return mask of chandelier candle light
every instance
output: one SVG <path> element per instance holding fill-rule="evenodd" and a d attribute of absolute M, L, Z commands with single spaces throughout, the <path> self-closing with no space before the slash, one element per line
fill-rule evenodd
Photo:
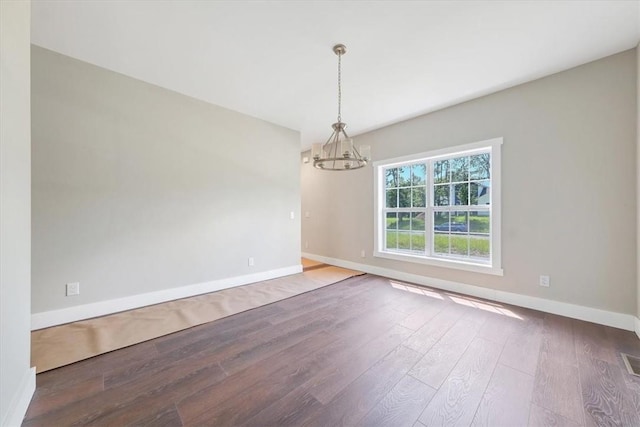
<path fill-rule="evenodd" d="M 345 131 L 346 125 L 341 119 L 341 58 L 346 52 L 346 48 L 343 44 L 338 44 L 333 47 L 334 52 L 338 57 L 338 111 L 337 122 L 332 124 L 333 132 L 325 144 L 316 143 L 312 144 L 312 150 L 313 166 L 319 169 L 338 171 L 353 170 L 361 168 L 367 165 L 370 160 L 370 146 L 366 145 L 361 146 L 357 150 L 353 144 L 353 139 L 349 137 Z"/>

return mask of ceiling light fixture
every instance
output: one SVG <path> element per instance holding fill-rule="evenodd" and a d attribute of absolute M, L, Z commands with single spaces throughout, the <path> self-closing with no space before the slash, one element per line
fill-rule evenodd
<path fill-rule="evenodd" d="M 325 144 L 316 143 L 312 145 L 312 157 L 314 160 L 313 166 L 319 169 L 337 171 L 354 170 L 364 167 L 370 161 L 370 146 L 361 146 L 357 150 L 353 144 L 353 139 L 349 137 L 345 131 L 346 124 L 341 121 L 341 58 L 346 52 L 346 47 L 342 44 L 338 44 L 333 47 L 333 51 L 338 57 L 338 111 L 337 122 L 332 124 L 333 132 Z"/>

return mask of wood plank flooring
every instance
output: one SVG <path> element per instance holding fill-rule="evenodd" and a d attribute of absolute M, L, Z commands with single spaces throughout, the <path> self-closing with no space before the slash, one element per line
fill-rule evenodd
<path fill-rule="evenodd" d="M 619 352 L 640 356 L 640 342 L 634 333 L 403 283 L 367 274 L 256 309 L 37 375 L 37 388 L 23 426 L 59 426 L 80 425 L 103 426 L 428 426 L 640 426 L 640 378 L 627 374 Z"/>

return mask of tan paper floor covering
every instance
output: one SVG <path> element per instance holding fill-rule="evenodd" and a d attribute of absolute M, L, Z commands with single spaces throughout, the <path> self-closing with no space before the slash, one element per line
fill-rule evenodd
<path fill-rule="evenodd" d="M 306 258 L 302 258 L 301 261 L 302 266 L 305 271 L 312 268 L 316 268 L 322 266 L 326 266 L 327 264 L 322 263 L 318 261 L 312 260 Z"/>
<path fill-rule="evenodd" d="M 185 329 L 320 288 L 363 273 L 332 266 L 324 266 L 314 263 L 303 263 L 308 270 L 302 273 L 178 300 L 34 331 L 31 333 L 32 364 L 39 373 L 95 356 Z"/>

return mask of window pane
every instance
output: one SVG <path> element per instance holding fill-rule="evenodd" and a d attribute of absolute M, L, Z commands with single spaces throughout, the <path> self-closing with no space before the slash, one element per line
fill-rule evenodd
<path fill-rule="evenodd" d="M 410 186 L 405 188 L 400 188 L 399 191 L 399 207 L 411 207 L 411 190 Z"/>
<path fill-rule="evenodd" d="M 451 170 L 452 180 L 454 182 L 469 181 L 469 170 L 468 163 L 469 165 L 468 157 L 460 157 L 458 158 L 450 159 L 450 166 Z"/>
<path fill-rule="evenodd" d="M 466 256 L 468 255 L 469 239 L 468 235 L 451 235 L 450 242 L 451 254 Z"/>
<path fill-rule="evenodd" d="M 386 234 L 386 249 L 396 249 L 397 247 L 397 232 L 393 231 L 387 231 Z"/>
<path fill-rule="evenodd" d="M 486 211 L 470 211 L 469 214 L 469 224 L 471 233 L 490 233 L 490 212 Z"/>
<path fill-rule="evenodd" d="M 490 240 L 489 236 L 476 236 L 470 236 L 470 246 L 469 253 L 471 257 L 480 258 L 484 260 L 490 260 Z"/>
<path fill-rule="evenodd" d="M 469 203 L 471 205 L 477 205 L 478 203 L 478 198 L 479 188 L 477 183 L 472 181 L 469 185 L 469 194 L 470 198 Z"/>
<path fill-rule="evenodd" d="M 398 189 L 393 189 L 391 190 L 386 190 L 386 207 L 389 208 L 396 208 L 397 206 Z"/>
<path fill-rule="evenodd" d="M 434 206 L 449 206 L 449 195 L 450 187 L 447 183 L 446 185 L 438 185 L 434 186 Z"/>
<path fill-rule="evenodd" d="M 412 190 L 412 207 L 425 207 L 426 205 L 426 187 L 413 187 Z"/>
<path fill-rule="evenodd" d="M 463 183 L 459 184 L 454 184 L 454 205 L 468 205 L 469 183 Z"/>
<path fill-rule="evenodd" d="M 423 185 L 425 184 L 426 174 L 426 165 L 424 164 L 417 164 L 412 166 L 412 184 L 415 185 Z"/>
<path fill-rule="evenodd" d="M 412 233 L 411 236 L 411 249 L 414 251 L 424 252 L 425 250 L 425 233 Z"/>
<path fill-rule="evenodd" d="M 476 183 L 472 183 L 476 185 L 477 202 L 472 204 L 479 205 L 489 205 L 491 200 L 490 197 L 490 188 L 491 182 L 487 180 L 483 181 L 479 181 Z"/>
<path fill-rule="evenodd" d="M 403 250 L 410 250 L 411 246 L 410 237 L 410 233 L 408 232 L 398 232 L 398 249 Z"/>
<path fill-rule="evenodd" d="M 450 232 L 449 219 L 449 212 L 435 212 L 433 218 L 434 216 L 433 224 L 434 232 Z"/>
<path fill-rule="evenodd" d="M 411 229 L 414 231 L 424 231 L 425 229 L 425 214 L 422 212 L 412 212 L 411 215 Z"/>
<path fill-rule="evenodd" d="M 474 180 L 479 179 L 490 179 L 490 153 L 484 153 L 470 157 L 470 179 Z"/>
<path fill-rule="evenodd" d="M 397 223 L 397 213 L 393 212 L 390 212 L 386 213 L 386 229 L 391 230 L 393 230 L 397 229 L 398 224 Z"/>
<path fill-rule="evenodd" d="M 411 168 L 408 166 L 404 166 L 406 167 L 402 167 L 398 168 L 399 172 L 399 185 L 400 187 L 405 186 L 410 186 L 411 184 L 410 175 L 411 177 Z"/>
<path fill-rule="evenodd" d="M 468 233 L 468 212 L 464 211 L 451 212 L 451 223 L 450 227 L 452 232 L 459 233 Z"/>
<path fill-rule="evenodd" d="M 449 169 L 449 160 L 445 160 L 441 161 L 437 161 L 433 163 L 433 182 L 437 184 L 440 183 L 446 183 L 450 182 Z"/>
<path fill-rule="evenodd" d="M 408 212 L 402 212 L 398 213 L 398 215 L 399 219 L 398 224 L 398 228 L 401 230 L 410 230 L 410 213 Z"/>
<path fill-rule="evenodd" d="M 434 234 L 434 254 L 449 254 L 449 234 Z"/>
<path fill-rule="evenodd" d="M 392 169 L 387 169 L 385 170 L 386 182 L 386 187 L 388 188 L 393 187 L 397 187 L 398 179 L 398 172 L 397 168 L 390 168 Z"/>

